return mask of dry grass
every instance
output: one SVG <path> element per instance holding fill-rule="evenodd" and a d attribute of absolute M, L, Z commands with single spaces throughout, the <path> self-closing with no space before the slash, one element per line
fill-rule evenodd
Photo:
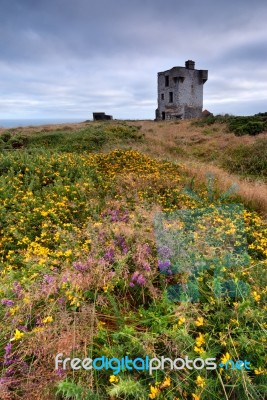
<path fill-rule="evenodd" d="M 155 157 L 167 159 L 175 162 L 179 162 L 183 164 L 187 173 L 191 176 L 195 176 L 197 182 L 205 182 L 207 172 L 213 173 L 217 179 L 217 187 L 222 190 L 226 190 L 234 183 L 238 184 L 238 194 L 247 206 L 251 207 L 265 216 L 267 215 L 267 183 L 259 180 L 244 178 L 234 174 L 229 173 L 220 166 L 220 162 L 224 155 L 225 148 L 233 148 L 239 145 L 240 143 L 250 145 L 260 138 L 267 139 L 267 134 L 266 132 L 256 136 L 247 136 L 238 137 L 231 133 L 226 131 L 225 125 L 221 124 L 216 124 L 206 127 L 197 127 L 192 125 L 190 121 L 168 122 L 160 122 L 145 121 L 137 123 L 142 126 L 141 130 L 145 135 L 144 143 L 138 143 L 133 147 L 137 150 L 146 152 Z"/>
<path fill-rule="evenodd" d="M 243 144 L 250 145 L 260 138 L 267 138 L 266 132 L 256 136 L 252 136 L 246 135 L 239 138 L 232 133 L 228 132 L 224 124 L 215 124 L 211 126 L 203 127 L 197 127 L 192 125 L 191 121 L 163 122 L 143 121 L 136 123 L 141 126 L 141 132 L 145 134 L 145 140 L 143 144 L 136 144 L 136 149 L 145 151 L 156 156 L 165 158 L 169 155 L 175 155 L 181 159 L 204 159 L 209 161 L 213 160 L 216 165 L 219 155 L 223 153 L 226 148 L 237 146 L 242 141 Z"/>
<path fill-rule="evenodd" d="M 227 172 L 220 168 L 213 165 L 207 165 L 206 163 L 186 162 L 184 164 L 185 170 L 188 174 L 196 177 L 198 181 L 202 182 L 206 180 L 205 179 L 207 172 L 213 173 L 216 177 L 216 186 L 222 191 L 226 191 L 235 182 L 238 186 L 237 193 L 246 205 L 257 211 L 266 217 L 267 215 L 267 184 L 257 181 L 251 181 L 246 179 L 242 179 L 236 175 Z"/>

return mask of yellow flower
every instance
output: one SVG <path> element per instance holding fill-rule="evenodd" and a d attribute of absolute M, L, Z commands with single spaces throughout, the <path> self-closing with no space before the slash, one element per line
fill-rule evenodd
<path fill-rule="evenodd" d="M 160 392 L 159 388 L 152 386 L 150 386 L 150 392 L 149 397 L 150 399 L 154 399 L 158 396 Z"/>
<path fill-rule="evenodd" d="M 15 307 L 11 307 L 9 310 L 9 314 L 11 315 L 13 315 L 19 310 L 19 306 L 13 306 Z"/>
<path fill-rule="evenodd" d="M 196 381 L 197 386 L 198 386 L 202 388 L 204 388 L 205 384 L 206 384 L 204 378 L 202 378 L 202 377 L 198 375 Z"/>
<path fill-rule="evenodd" d="M 254 292 L 253 290 L 252 295 L 255 301 L 259 302 L 260 301 L 260 297 L 261 297 L 255 290 Z"/>
<path fill-rule="evenodd" d="M 194 392 L 192 395 L 192 399 L 195 400 L 200 400 L 200 396 L 196 395 Z"/>
<path fill-rule="evenodd" d="M 24 332 L 22 332 L 17 329 L 16 328 L 15 333 L 12 339 L 10 340 L 13 341 L 19 340 L 24 336 Z"/>
<path fill-rule="evenodd" d="M 109 382 L 112 383 L 117 383 L 119 381 L 118 377 L 114 376 L 116 375 L 111 375 L 109 379 Z"/>
<path fill-rule="evenodd" d="M 41 211 L 41 215 L 45 217 L 46 216 L 48 215 L 48 212 L 46 211 Z"/>
<path fill-rule="evenodd" d="M 160 386 L 160 389 L 162 389 L 170 386 L 171 384 L 171 382 L 170 377 L 165 377 L 164 381 L 163 382 Z"/>
<path fill-rule="evenodd" d="M 52 316 L 49 316 L 45 317 L 43 320 L 42 318 L 42 322 L 46 324 L 46 323 L 50 323 L 53 322 L 53 317 Z"/>
<path fill-rule="evenodd" d="M 179 318 L 178 324 L 181 325 L 185 323 L 186 319 L 185 317 L 180 317 L 182 318 Z"/>
<path fill-rule="evenodd" d="M 229 359 L 230 361 L 231 357 L 230 355 L 227 351 L 226 354 L 221 358 L 221 362 L 224 364 L 226 364 Z"/>
<path fill-rule="evenodd" d="M 239 321 L 236 319 L 230 319 L 230 322 L 234 324 L 239 325 Z"/>
<path fill-rule="evenodd" d="M 204 348 L 203 347 L 199 347 L 195 346 L 194 349 L 195 352 L 201 354 L 205 352 Z"/>
<path fill-rule="evenodd" d="M 196 345 L 199 347 L 201 347 L 201 345 L 205 344 L 205 339 L 203 334 L 201 333 L 198 334 L 200 335 L 196 338 L 195 342 L 196 340 Z"/>
<path fill-rule="evenodd" d="M 99 329 L 103 328 L 106 324 L 107 323 L 103 321 L 99 321 L 97 324 L 97 326 Z"/>
<path fill-rule="evenodd" d="M 202 317 L 198 317 L 196 321 L 195 320 L 195 325 L 199 327 L 204 325 L 204 318 Z"/>
<path fill-rule="evenodd" d="M 102 286 L 104 287 L 102 288 L 105 294 L 106 292 L 107 294 L 109 287 L 109 285 L 104 285 L 106 286 Z"/>
<path fill-rule="evenodd" d="M 72 250 L 67 250 L 65 253 L 65 257 L 70 257 L 72 254 Z"/>
<path fill-rule="evenodd" d="M 44 330 L 44 327 L 34 327 L 31 332 L 40 332 Z"/>
<path fill-rule="evenodd" d="M 255 374 L 257 375 L 264 374 L 265 373 L 264 369 L 260 367 L 260 368 L 254 370 Z"/>
<path fill-rule="evenodd" d="M 26 295 L 23 299 L 23 302 L 26 304 L 30 304 L 30 298 L 27 296 Z"/>

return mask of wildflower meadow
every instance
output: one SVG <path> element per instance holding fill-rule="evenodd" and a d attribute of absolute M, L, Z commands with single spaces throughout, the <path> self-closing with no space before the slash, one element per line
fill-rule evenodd
<path fill-rule="evenodd" d="M 190 400 L 265 400 L 267 391 L 267 334 L 267 223 L 265 217 L 242 202 L 237 190 L 226 193 L 216 186 L 216 176 L 196 185 L 182 163 L 153 156 L 144 151 L 137 151 L 134 147 L 143 141 L 142 131 L 129 123 L 109 122 L 65 131 L 22 134 L 2 134 L 0 160 L 0 314 L 1 320 L 0 343 L 0 398 L 4 400 L 32 399 L 53 400 L 125 399 Z M 217 364 L 227 365 L 228 360 L 249 362 L 249 368 L 218 367 L 213 370 L 181 367 L 175 371 L 169 361 L 163 369 L 155 369 L 151 375 L 147 369 L 121 367 L 119 374 L 110 368 L 89 369 L 55 368 L 55 356 L 61 353 L 63 358 L 117 359 L 130 358 L 215 359 Z"/>

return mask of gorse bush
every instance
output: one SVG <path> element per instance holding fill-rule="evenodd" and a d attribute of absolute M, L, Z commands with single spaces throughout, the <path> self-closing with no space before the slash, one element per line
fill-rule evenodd
<path fill-rule="evenodd" d="M 233 117 L 229 122 L 228 126 L 230 131 L 234 132 L 237 136 L 241 136 L 246 134 L 254 136 L 262 132 L 267 129 L 267 125 L 266 121 L 262 121 L 259 117 Z"/>
<path fill-rule="evenodd" d="M 241 144 L 233 148 L 226 151 L 224 160 L 223 161 L 223 166 L 227 169 L 232 172 L 241 174 L 246 176 L 249 175 L 265 178 L 267 177 L 267 141 L 263 139 L 257 141 L 251 145 Z"/>
<path fill-rule="evenodd" d="M 212 125 L 216 123 L 226 123 L 229 131 L 234 132 L 236 136 L 240 136 L 248 134 L 254 136 L 266 130 L 267 128 L 267 123 L 266 118 L 262 115 L 258 114 L 254 116 L 232 116 L 228 115 L 222 116 L 221 115 L 205 117 L 191 123 L 194 125 L 202 127 L 208 125 Z"/>

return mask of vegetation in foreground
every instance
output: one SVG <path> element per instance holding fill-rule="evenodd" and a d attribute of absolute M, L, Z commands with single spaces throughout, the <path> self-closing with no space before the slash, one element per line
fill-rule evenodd
<path fill-rule="evenodd" d="M 245 208 L 243 215 L 248 244 L 249 262 L 239 266 L 227 265 L 222 276 L 215 280 L 215 265 L 200 271 L 197 277 L 200 298 L 194 301 L 173 301 L 168 296 L 169 284 L 185 285 L 190 277 L 188 273 L 165 274 L 160 271 L 154 228 L 154 216 L 161 211 L 169 215 L 180 210 L 189 211 L 240 202 L 240 196 L 224 197 L 221 192 L 208 185 L 199 185 L 195 193 L 193 180 L 187 189 L 189 178 L 182 164 L 157 159 L 130 148 L 145 144 L 142 130 L 128 125 L 112 123 L 95 127 L 87 127 L 84 132 L 74 132 L 75 138 L 57 133 L 31 138 L 30 134 L 17 151 L 5 151 L 0 155 L 1 273 L 0 293 L 1 299 L 0 309 L 2 325 L 0 340 L 0 357 L 2 365 L 0 383 L 0 397 L 4 399 L 170 399 L 227 399 L 231 400 L 264 399 L 267 387 L 266 370 L 267 225 L 263 218 L 253 210 Z M 150 374 L 146 371 L 122 371 L 117 375 L 112 370 L 88 371 L 55 370 L 54 357 L 61 352 L 65 357 L 94 358 L 103 356 L 120 358 L 127 355 L 131 358 L 141 357 L 198 358 L 213 357 L 225 363 L 228 359 L 250 361 L 252 370 L 187 370 L 172 371 L 168 368 Z M 215 220 L 209 222 L 219 235 L 227 235 L 227 240 L 233 241 L 235 228 L 234 221 Z M 226 291 L 218 296 L 213 285 L 215 281 L 223 288 L 229 281 L 233 282 L 234 292 Z M 205 223 L 195 227 L 195 234 L 202 236 L 208 219 Z M 119 143 L 122 149 L 107 149 Z"/>
<path fill-rule="evenodd" d="M 236 136 L 250 135 L 253 136 L 257 135 L 267 129 L 267 113 L 260 113 L 253 116 L 238 116 L 224 115 L 226 116 L 219 115 L 215 116 L 211 115 L 204 118 L 193 123 L 194 125 L 199 126 L 212 125 L 217 122 L 218 123 L 222 123 L 227 124 L 228 128 L 230 132 L 234 132 Z"/>

